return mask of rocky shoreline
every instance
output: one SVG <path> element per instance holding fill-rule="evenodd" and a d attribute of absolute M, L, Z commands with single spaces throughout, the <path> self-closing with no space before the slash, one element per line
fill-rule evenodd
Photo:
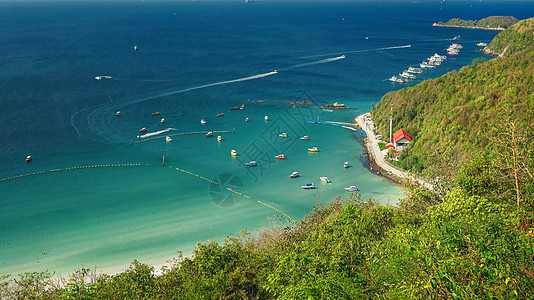
<path fill-rule="evenodd" d="M 489 30 L 494 30 L 501 31 L 505 30 L 505 28 L 497 27 L 485 27 L 467 26 L 449 25 L 439 24 L 434 22 L 432 26 L 439 27 L 445 27 L 464 28 L 476 29 Z"/>

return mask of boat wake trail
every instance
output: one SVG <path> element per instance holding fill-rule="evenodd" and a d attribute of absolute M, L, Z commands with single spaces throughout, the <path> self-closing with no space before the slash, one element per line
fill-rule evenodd
<path fill-rule="evenodd" d="M 347 51 L 342 52 L 346 54 L 351 53 L 356 53 L 367 52 L 385 50 L 396 49 L 409 48 L 412 46 L 410 45 L 404 45 L 402 46 L 396 46 L 379 48 L 367 49 Z M 310 58 L 320 57 L 336 55 L 343 54 L 341 53 L 327 53 L 329 54 L 324 54 L 314 55 L 310 56 L 300 57 L 301 59 Z M 344 54 L 343 57 L 344 59 Z"/>
<path fill-rule="evenodd" d="M 332 62 L 343 59 L 345 59 L 345 55 L 341 55 L 341 56 L 330 58 L 324 59 L 322 60 L 305 63 L 294 65 L 280 70 L 288 70 L 298 68 L 315 65 L 327 63 Z"/>
<path fill-rule="evenodd" d="M 149 137 L 158 135 L 172 130 L 178 130 L 174 128 L 168 128 L 160 131 L 149 133 L 142 135 L 136 137 L 140 138 L 147 138 Z"/>

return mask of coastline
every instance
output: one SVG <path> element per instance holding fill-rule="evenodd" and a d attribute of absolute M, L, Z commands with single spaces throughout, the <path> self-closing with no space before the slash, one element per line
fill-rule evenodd
<path fill-rule="evenodd" d="M 498 27 L 492 28 L 494 27 L 484 27 L 468 26 L 450 25 L 446 25 L 435 23 L 434 22 L 432 26 L 437 27 L 448 27 L 461 28 L 478 29 L 487 30 L 502 31 L 506 29 L 504 28 Z"/>
<path fill-rule="evenodd" d="M 433 189 L 432 185 L 415 176 L 388 163 L 384 158 L 378 146 L 378 139 L 374 132 L 375 125 L 371 118 L 370 112 L 367 112 L 356 117 L 355 120 L 361 130 L 365 131 L 367 136 L 363 138 L 363 141 L 367 151 L 367 155 L 371 171 L 390 180 L 399 184 L 405 183 L 409 181 L 414 181 L 418 184 L 426 187 L 430 189 Z"/>

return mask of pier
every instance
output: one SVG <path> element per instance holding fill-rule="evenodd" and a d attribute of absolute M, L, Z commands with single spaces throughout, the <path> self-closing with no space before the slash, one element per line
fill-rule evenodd
<path fill-rule="evenodd" d="M 363 136 L 361 137 L 366 137 L 367 135 L 365 131 L 351 127 L 349 126 L 354 126 L 354 127 L 358 126 L 358 123 L 346 123 L 340 122 L 326 121 L 310 120 L 305 121 L 308 123 L 315 124 L 322 124 L 335 126 L 344 128 L 348 129 L 352 131 L 358 132 Z"/>

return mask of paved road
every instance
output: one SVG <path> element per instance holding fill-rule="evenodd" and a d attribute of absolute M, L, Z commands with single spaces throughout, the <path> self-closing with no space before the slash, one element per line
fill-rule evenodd
<path fill-rule="evenodd" d="M 386 162 L 383 155 L 382 155 L 378 145 L 379 141 L 374 132 L 374 124 L 370 117 L 370 113 L 365 113 L 360 115 L 355 118 L 355 121 L 360 125 L 361 129 L 365 131 L 367 135 L 365 142 L 369 155 L 384 172 L 388 173 L 389 177 L 394 177 L 401 181 L 408 179 L 416 181 L 419 185 L 423 185 L 430 189 L 434 189 L 432 185 L 424 181 L 419 178 L 412 176 L 407 172 L 399 169 Z"/>
<path fill-rule="evenodd" d="M 374 128 L 374 124 L 370 117 L 370 113 L 366 113 L 356 117 L 355 120 L 366 133 L 367 137 L 366 136 L 367 141 L 366 145 L 370 158 L 374 160 L 379 167 L 384 171 L 397 178 L 402 180 L 409 177 L 407 173 L 396 168 L 386 162 L 379 148 L 378 144 L 378 140 L 372 128 Z"/>

